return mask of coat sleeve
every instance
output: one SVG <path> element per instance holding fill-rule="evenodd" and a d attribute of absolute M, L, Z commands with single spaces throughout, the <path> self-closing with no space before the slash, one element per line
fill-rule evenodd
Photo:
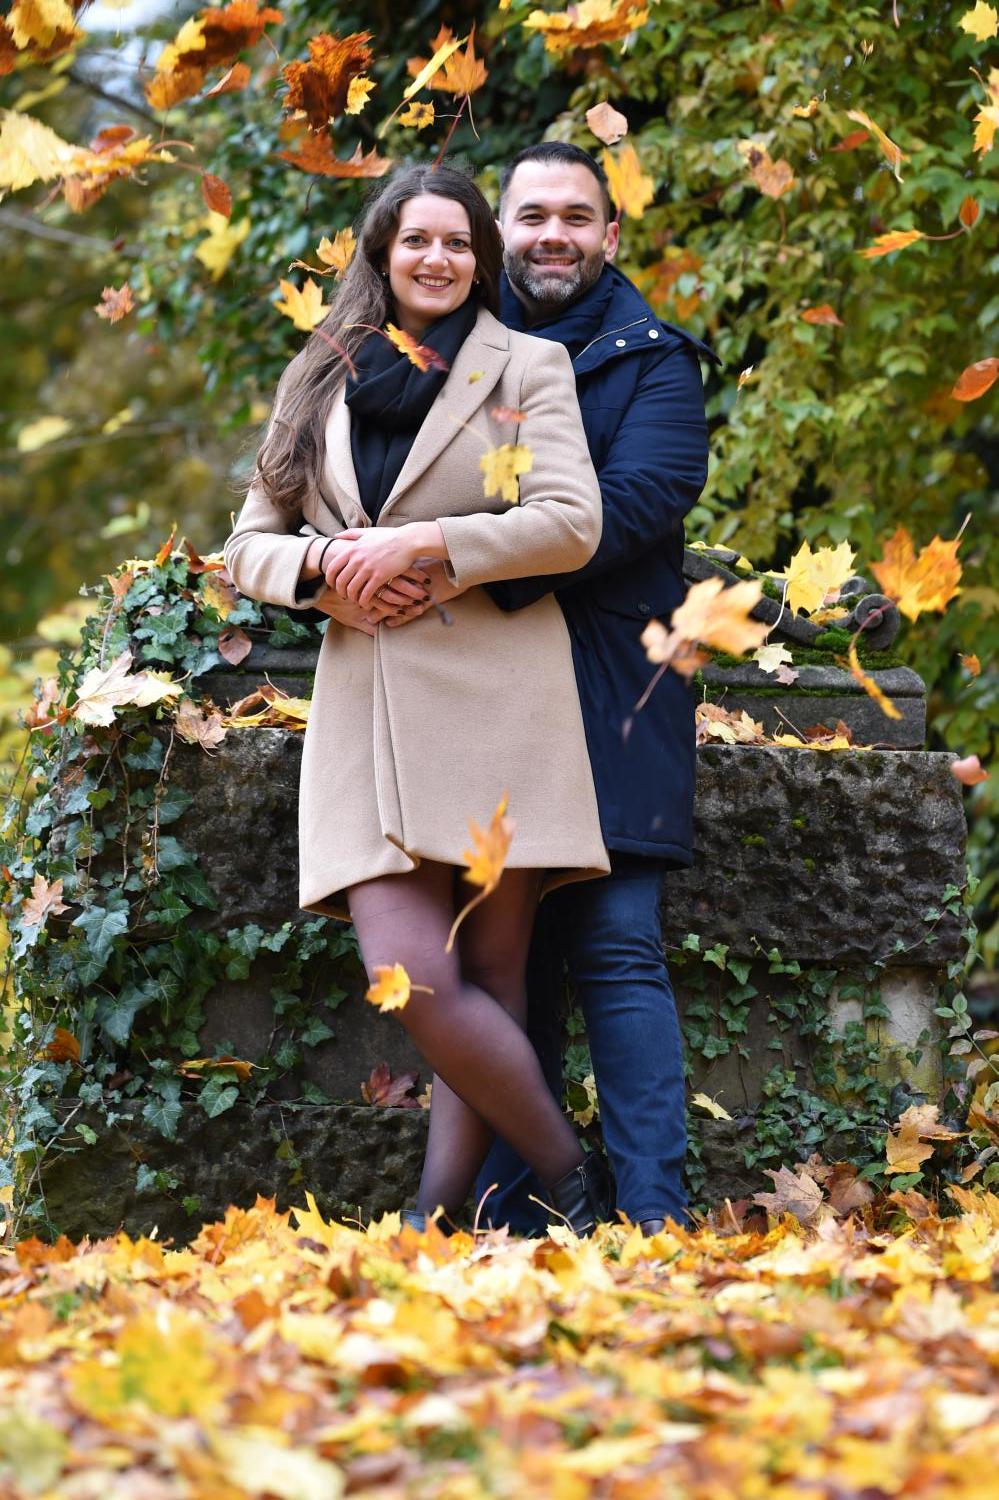
<path fill-rule="evenodd" d="M 303 520 L 300 512 L 283 511 L 276 506 L 255 474 L 234 527 L 223 548 L 225 566 L 236 588 L 242 593 L 261 602 L 297 609 L 308 608 L 325 588 L 323 579 L 299 581 L 301 570 L 316 531 L 309 535 L 298 534 Z M 282 409 L 286 372 L 279 384 L 267 432 Z"/>
<path fill-rule="evenodd" d="M 702 381 L 697 356 L 688 345 L 655 362 L 640 378 L 632 403 L 618 429 L 598 474 L 603 508 L 603 530 L 599 547 L 588 562 L 569 576 L 533 577 L 498 584 L 488 589 L 495 602 L 506 611 L 532 604 L 546 592 L 583 583 L 647 553 L 676 532 L 702 491 L 707 475 L 708 446 Z"/>
<path fill-rule="evenodd" d="M 582 425 L 571 362 L 563 346 L 538 340 L 529 357 L 521 388 L 518 443 L 530 449 L 533 461 L 530 471 L 520 476 L 520 500 L 498 514 L 490 511 L 438 518 L 448 552 L 447 571 L 461 590 L 492 580 L 565 572 L 580 568 L 595 552 L 601 533 L 600 493 Z"/>

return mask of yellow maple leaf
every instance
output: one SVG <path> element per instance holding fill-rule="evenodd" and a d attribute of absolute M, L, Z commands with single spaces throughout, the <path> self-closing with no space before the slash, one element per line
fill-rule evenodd
<path fill-rule="evenodd" d="M 357 242 L 352 228 L 348 227 L 337 232 L 332 241 L 325 235 L 321 240 L 316 252 L 319 259 L 336 272 L 336 280 L 342 276 L 354 255 Z"/>
<path fill-rule="evenodd" d="M 45 124 L 29 115 L 5 109 L 0 117 L 0 189 L 18 190 L 40 181 L 45 182 L 68 174 L 74 170 L 81 156 L 80 150 L 64 140 Z"/>
<path fill-rule="evenodd" d="M 63 33 L 71 37 L 81 35 L 75 25 L 73 11 L 67 0 L 15 0 L 7 20 L 16 48 L 23 50 L 33 45 L 41 49 L 50 47 L 58 34 Z"/>
<path fill-rule="evenodd" d="M 329 314 L 330 308 L 322 301 L 322 288 L 310 276 L 300 290 L 292 283 L 283 279 L 278 284 L 283 297 L 274 303 L 275 308 L 292 321 L 295 327 L 305 332 L 311 332 Z"/>
<path fill-rule="evenodd" d="M 896 179 L 901 182 L 900 163 L 909 159 L 881 128 L 863 110 L 848 110 L 847 116 L 867 129 L 875 138 L 884 156 L 891 166 Z"/>
<path fill-rule="evenodd" d="M 900 1129 L 897 1134 L 889 1131 L 886 1140 L 887 1176 L 905 1174 L 920 1171 L 922 1162 L 932 1155 L 933 1149 L 931 1145 L 923 1144 L 919 1139 L 917 1123 L 911 1120 L 900 1122 Z"/>
<path fill-rule="evenodd" d="M 398 117 L 398 123 L 404 127 L 420 130 L 434 123 L 435 117 L 435 109 L 433 103 L 412 101 Z"/>
<path fill-rule="evenodd" d="M 106 668 L 92 667 L 76 687 L 76 700 L 69 712 L 81 723 L 108 726 L 114 723 L 114 708 L 125 706 L 147 707 L 161 700 L 179 696 L 182 688 L 177 684 L 150 672 L 130 673 L 131 653 L 127 648 Z"/>
<path fill-rule="evenodd" d="M 858 251 L 864 258 L 873 259 L 903 249 L 927 237 L 919 230 L 895 230 L 876 236 L 873 244 Z"/>
<path fill-rule="evenodd" d="M 999 128 L 999 106 L 990 105 L 982 107 L 975 116 L 975 128 L 973 144 L 973 151 L 984 153 L 990 151 L 993 145 L 996 132 Z"/>
<path fill-rule="evenodd" d="M 810 613 L 822 606 L 828 593 L 836 592 L 851 575 L 855 554 L 846 541 L 835 547 L 820 547 L 814 554 L 806 539 L 784 569 L 771 575 L 778 581 L 785 581 L 787 586 L 787 601 L 792 613 L 801 610 Z"/>
<path fill-rule="evenodd" d="M 693 1095 L 690 1101 L 692 1105 L 703 1109 L 715 1119 L 732 1120 L 732 1116 L 724 1107 L 704 1093 L 698 1092 Z"/>
<path fill-rule="evenodd" d="M 750 613 L 762 596 L 762 584 L 757 580 L 745 580 L 726 587 L 722 579 L 715 577 L 706 579 L 692 585 L 684 601 L 673 613 L 671 620 L 672 629 L 691 642 L 698 642 L 735 654 L 755 648 L 763 642 L 770 627 L 763 622 L 750 618 Z"/>
<path fill-rule="evenodd" d="M 213 280 L 218 280 L 225 272 L 236 251 L 248 235 L 251 225 L 248 216 L 233 222 L 220 213 L 211 212 L 203 222 L 209 233 L 195 249 L 195 255 L 212 275 Z"/>
<path fill-rule="evenodd" d="M 635 218 L 639 218 L 655 197 L 655 185 L 653 179 L 642 171 L 641 164 L 633 145 L 629 142 L 615 155 L 605 148 L 601 157 L 612 199 L 619 211 Z"/>
<path fill-rule="evenodd" d="M 172 1419 L 208 1412 L 218 1407 L 231 1387 L 231 1376 L 222 1361 L 223 1344 L 211 1338 L 208 1324 L 163 1299 L 152 1311 L 142 1313 L 127 1322 L 114 1343 L 112 1361 L 99 1356 L 77 1362 L 67 1376 L 74 1404 L 109 1426 L 129 1430 L 143 1414 Z"/>
<path fill-rule="evenodd" d="M 570 6 L 566 12 L 551 14 L 538 10 L 531 12 L 523 23 L 526 28 L 539 32 L 543 35 L 546 50 L 555 55 L 580 47 L 591 47 L 625 38 L 647 22 L 649 14 L 647 0 L 582 0 L 578 5 Z"/>
<path fill-rule="evenodd" d="M 532 470 L 534 453 L 527 445 L 506 443 L 486 451 L 479 460 L 483 475 L 484 494 L 487 498 L 499 493 L 507 503 L 516 504 L 519 500 L 519 476 Z"/>
<path fill-rule="evenodd" d="M 408 1002 L 412 991 L 433 992 L 429 987 L 413 984 L 403 964 L 397 963 L 391 966 L 383 965 L 374 966 L 375 981 L 366 991 L 365 998 L 383 1012 L 388 1012 L 404 1008 Z"/>
<path fill-rule="evenodd" d="M 999 12 L 983 0 L 978 0 L 974 8 L 963 15 L 958 22 L 958 27 L 979 41 L 983 42 L 999 34 Z"/>
<path fill-rule="evenodd" d="M 878 705 L 888 718 L 899 721 L 902 717 L 902 713 L 884 692 L 875 680 L 862 669 L 857 653 L 856 640 L 852 639 L 850 645 L 848 655 L 849 666 L 851 673 L 865 691 Z"/>
<path fill-rule="evenodd" d="M 467 38 L 454 39 L 448 32 L 448 38 L 434 52 L 430 59 L 426 62 L 403 92 L 403 99 L 408 101 L 432 80 L 438 71 L 459 47 L 464 45 Z"/>
<path fill-rule="evenodd" d="M 882 560 L 871 564 L 871 570 L 886 595 L 896 601 L 901 612 L 913 621 L 925 610 L 942 610 L 957 595 L 962 568 L 956 557 L 961 535 L 948 542 L 937 536 L 916 555 L 911 537 L 904 527 L 899 526 L 887 543 Z"/>
<path fill-rule="evenodd" d="M 376 86 L 375 82 L 365 75 L 359 75 L 351 79 L 348 88 L 345 113 L 353 115 L 359 114 L 366 104 L 369 96 Z"/>
<path fill-rule="evenodd" d="M 473 820 L 469 819 L 469 830 L 473 847 L 462 851 L 467 867 L 463 878 L 481 887 L 480 891 L 457 915 L 448 936 L 446 951 L 452 950 L 455 937 L 462 922 L 472 909 L 488 896 L 499 884 L 515 830 L 515 823 L 507 816 L 508 794 L 504 792 L 493 814 L 488 829 L 482 829 Z"/>

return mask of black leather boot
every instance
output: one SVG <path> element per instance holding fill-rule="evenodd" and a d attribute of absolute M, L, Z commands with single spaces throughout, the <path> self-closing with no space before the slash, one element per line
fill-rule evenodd
<path fill-rule="evenodd" d="M 609 1220 L 613 1210 L 613 1183 L 604 1158 L 596 1152 L 590 1152 L 580 1165 L 549 1186 L 548 1193 L 551 1204 L 559 1213 L 558 1222 L 566 1222 L 579 1237 L 587 1237 L 593 1233 L 597 1223 Z"/>
<path fill-rule="evenodd" d="M 643 1237 L 651 1237 L 663 1231 L 665 1227 L 665 1221 L 660 1218 L 641 1221 L 640 1226 Z"/>
<path fill-rule="evenodd" d="M 413 1209 L 401 1209 L 400 1214 L 401 1225 L 410 1227 L 422 1233 L 426 1230 L 430 1217 L 424 1212 Z M 441 1234 L 448 1238 L 453 1232 L 449 1222 L 443 1215 L 437 1219 L 437 1227 Z"/>

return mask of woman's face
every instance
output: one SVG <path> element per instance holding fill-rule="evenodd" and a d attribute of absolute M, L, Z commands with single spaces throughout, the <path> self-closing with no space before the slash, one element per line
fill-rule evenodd
<path fill-rule="evenodd" d="M 466 209 L 459 202 L 434 194 L 422 194 L 407 201 L 401 208 L 398 227 L 386 253 L 389 285 L 394 298 L 397 320 L 403 330 L 418 339 L 432 322 L 459 307 L 468 297 L 476 270 L 476 260 L 472 249 L 470 221 Z"/>

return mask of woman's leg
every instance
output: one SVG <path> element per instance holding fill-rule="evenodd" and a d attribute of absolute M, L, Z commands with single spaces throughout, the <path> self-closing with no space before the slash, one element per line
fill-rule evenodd
<path fill-rule="evenodd" d="M 526 991 L 525 978 L 527 954 L 540 888 L 540 873 L 532 870 L 506 870 L 497 889 L 465 919 L 459 934 L 459 961 L 463 981 L 484 991 L 500 1004 L 523 1031 L 526 1023 Z M 441 1204 L 452 1215 L 463 1205 L 495 1136 L 495 1130 L 436 1074 L 433 1081 L 427 1149 L 416 1207 L 428 1213 Z"/>
<path fill-rule="evenodd" d="M 536 1053 L 518 1023 L 490 994 L 463 978 L 459 953 L 443 951 L 454 911 L 454 869 L 426 861 L 413 873 L 363 882 L 348 891 L 351 914 L 369 977 L 377 965 L 403 963 L 413 983 L 430 987 L 434 993 L 414 992 L 399 1017 L 430 1066 L 466 1106 L 481 1116 L 491 1130 L 503 1136 L 534 1169 L 543 1183 L 553 1183 L 582 1162 L 585 1156 L 570 1125 L 546 1086 Z M 464 1183 L 460 1201 L 445 1203 L 447 1210 L 457 1210 L 471 1184 L 471 1175 Z"/>

